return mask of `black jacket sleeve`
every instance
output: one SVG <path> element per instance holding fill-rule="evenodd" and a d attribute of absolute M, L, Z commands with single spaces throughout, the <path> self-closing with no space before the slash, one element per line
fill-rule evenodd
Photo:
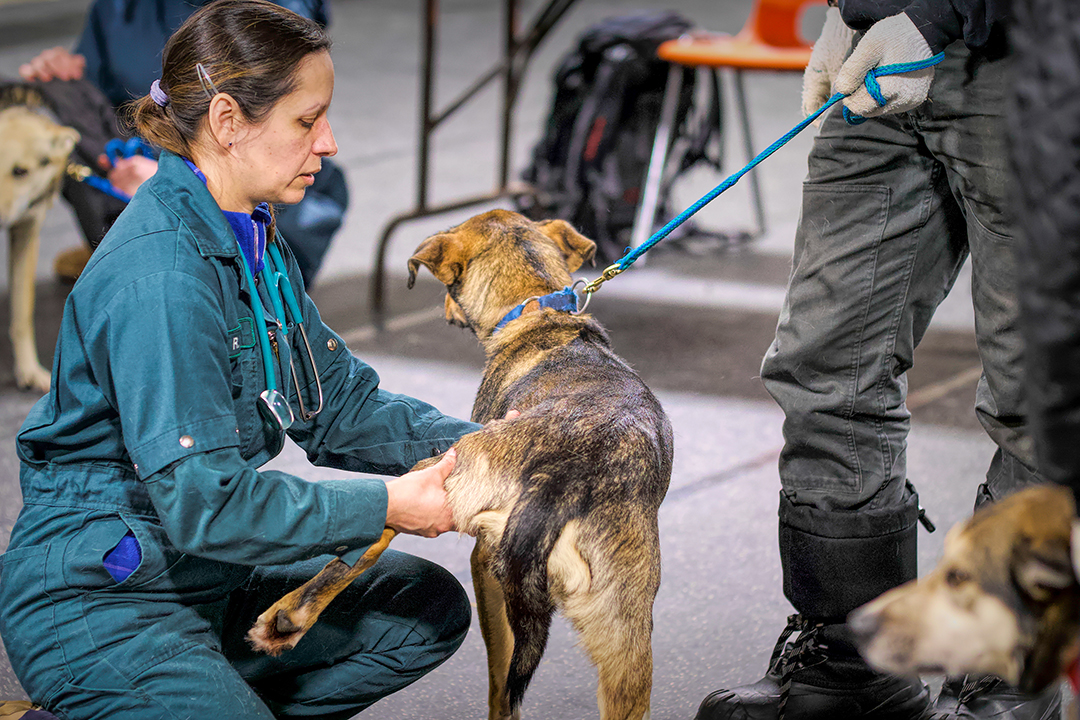
<path fill-rule="evenodd" d="M 1072 488 L 1080 509 L 1080 103 L 1071 100 L 1080 86 L 1080 4 L 1073 0 L 1016 0 L 1010 40 L 1016 54 L 1014 100 L 1010 113 L 1010 141 L 1016 181 L 1017 217 L 1021 231 L 1018 254 L 1020 268 L 1019 293 L 1026 342 L 1025 355 L 1029 411 L 1041 476 Z"/>
<path fill-rule="evenodd" d="M 962 38 L 970 48 L 983 48 L 1002 36 L 1002 28 L 1007 17 L 1008 0 L 839 0 L 841 15 L 847 25 L 855 30 L 867 30 L 873 23 L 904 11 L 920 31 L 934 54 L 939 52 L 952 42 Z"/>

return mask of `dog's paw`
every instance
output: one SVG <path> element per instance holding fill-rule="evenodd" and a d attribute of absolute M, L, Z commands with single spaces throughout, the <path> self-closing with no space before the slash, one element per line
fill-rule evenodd
<path fill-rule="evenodd" d="M 44 394 L 49 392 L 51 384 L 51 374 L 43 367 L 38 365 L 27 368 L 17 367 L 15 373 L 17 386 L 21 389 L 38 391 Z"/>
<path fill-rule="evenodd" d="M 273 656 L 279 656 L 282 652 L 294 648 L 309 628 L 305 621 L 307 613 L 299 610 L 290 611 L 273 606 L 261 615 L 246 636 L 248 641 L 255 650 Z"/>

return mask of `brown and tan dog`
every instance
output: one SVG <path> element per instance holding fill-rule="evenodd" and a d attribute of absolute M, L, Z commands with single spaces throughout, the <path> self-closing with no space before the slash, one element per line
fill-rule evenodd
<path fill-rule="evenodd" d="M 34 329 L 35 279 L 39 245 L 39 233 L 46 214 L 59 193 L 68 158 L 79 138 L 75 130 L 59 125 L 46 116 L 41 98 L 31 89 L 16 85 L 0 86 L 0 231 L 7 230 L 9 237 L 9 283 L 11 310 L 10 335 L 14 353 L 15 378 L 18 386 L 46 392 L 50 385 L 50 374 L 38 361 Z"/>
<path fill-rule="evenodd" d="M 1071 492 L 1058 486 L 1030 487 L 976 512 L 970 519 L 954 527 L 946 538 L 942 561 L 928 576 L 892 590 L 854 612 L 849 620 L 867 660 L 881 669 L 898 674 L 941 671 L 950 675 L 996 675 L 1027 692 L 1037 692 L 1059 678 L 1077 657 L 1080 622 L 1080 589 L 1070 561 L 1070 541 L 1073 506 Z"/>
<path fill-rule="evenodd" d="M 598 702 L 603 720 L 638 720 L 648 716 L 652 673 L 652 605 L 661 580 L 657 512 L 670 480 L 673 446 L 671 426 L 656 398 L 634 372 L 611 349 L 605 330 L 590 316 L 543 307 L 539 299 L 572 284 L 571 272 L 593 257 L 595 245 L 561 220 L 534 222 L 510 211 L 494 210 L 427 239 L 409 260 L 410 288 L 421 265 L 447 286 L 446 320 L 474 331 L 486 351 L 487 363 L 471 419 L 488 425 L 456 443 L 457 463 L 445 486 L 458 529 L 477 536 L 471 562 L 480 623 L 488 654 L 490 719 L 517 718 L 524 693 L 544 651 L 553 612 L 558 608 L 571 621 L 599 674 Z M 371 564 L 394 534 L 387 529 L 381 542 L 352 568 L 334 560 L 316 578 L 266 611 L 249 636 L 258 648 L 274 653 L 295 645 L 329 600 Z M 502 319 L 520 305 L 522 314 L 496 330 Z M 511 409 L 522 412 L 517 418 L 501 420 Z"/>

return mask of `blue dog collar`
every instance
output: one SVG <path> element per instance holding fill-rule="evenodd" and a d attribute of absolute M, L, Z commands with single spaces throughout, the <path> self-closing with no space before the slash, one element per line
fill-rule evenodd
<path fill-rule="evenodd" d="M 534 300 L 538 302 L 542 308 L 549 308 L 561 312 L 576 313 L 578 309 L 577 296 L 572 287 L 569 286 L 560 291 L 543 296 L 530 298 L 513 309 L 495 326 L 493 332 L 497 332 L 514 319 L 520 317 L 526 305 Z"/>

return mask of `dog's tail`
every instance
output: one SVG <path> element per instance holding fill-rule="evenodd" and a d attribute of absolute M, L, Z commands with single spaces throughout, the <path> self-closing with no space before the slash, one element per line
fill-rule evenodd
<path fill-rule="evenodd" d="M 549 556 L 565 525 L 578 514 L 572 505 L 545 497 L 541 488 L 549 488 L 553 483 L 540 481 L 538 473 L 526 473 L 524 494 L 509 517 L 499 552 L 499 566 L 508 619 L 514 634 L 514 646 L 509 669 L 506 688 L 510 709 L 518 708 L 546 647 L 555 606 L 549 587 L 547 567 Z"/>

